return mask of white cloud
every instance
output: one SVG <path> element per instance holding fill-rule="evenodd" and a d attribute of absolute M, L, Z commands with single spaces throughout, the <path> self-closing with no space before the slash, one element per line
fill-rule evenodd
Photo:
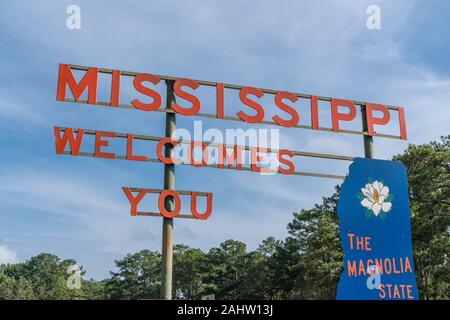
<path fill-rule="evenodd" d="M 6 246 L 4 245 L 0 245 L 0 264 L 16 263 L 18 260 L 16 252 L 10 249 Z"/>

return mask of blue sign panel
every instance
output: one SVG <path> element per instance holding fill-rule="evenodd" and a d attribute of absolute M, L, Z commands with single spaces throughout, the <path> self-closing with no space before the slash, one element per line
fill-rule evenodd
<path fill-rule="evenodd" d="M 415 280 L 411 236 L 408 185 L 406 170 L 402 162 L 356 158 L 350 166 L 349 175 L 343 183 L 338 204 L 338 214 L 340 222 L 340 231 L 344 252 L 344 271 L 341 276 L 337 292 L 337 299 L 380 300 L 413 300 L 419 298 Z"/>

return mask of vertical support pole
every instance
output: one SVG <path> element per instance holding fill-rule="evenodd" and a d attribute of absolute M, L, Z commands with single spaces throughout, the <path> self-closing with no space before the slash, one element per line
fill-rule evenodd
<path fill-rule="evenodd" d="M 162 242 L 162 270 L 161 285 L 161 299 L 166 300 L 172 300 L 172 278 L 173 256 L 173 218 L 169 218 L 163 217 Z M 175 189 L 175 164 L 164 164 L 164 189 Z M 166 112 L 165 136 L 169 137 L 176 131 L 176 124 L 175 113 Z M 166 81 L 167 88 L 166 109 L 171 109 L 171 105 L 175 102 L 175 97 L 173 91 L 173 81 Z M 170 197 L 166 197 L 165 206 L 166 210 L 170 211 L 174 210 L 175 204 L 174 199 Z M 174 153 L 173 145 L 169 144 L 165 146 L 165 157 L 173 157 Z"/>
<path fill-rule="evenodd" d="M 368 158 L 374 158 L 374 154 L 373 137 L 368 135 L 363 135 L 364 145 L 365 157 Z M 368 131 L 367 121 L 366 112 L 366 107 L 365 105 L 361 105 L 362 123 L 363 127 L 363 131 L 366 132 Z"/>

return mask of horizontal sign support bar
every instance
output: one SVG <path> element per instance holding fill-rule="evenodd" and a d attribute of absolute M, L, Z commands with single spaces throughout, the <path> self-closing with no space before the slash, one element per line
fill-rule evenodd
<path fill-rule="evenodd" d="M 235 121 L 242 122 L 246 122 L 238 117 L 228 116 L 223 116 L 223 118 L 217 118 L 216 114 L 201 113 L 199 112 L 192 116 L 196 117 L 200 117 L 214 119 Z M 87 100 L 79 99 L 67 98 L 62 101 L 66 102 L 79 103 L 85 104 L 111 107 L 109 102 L 103 102 L 99 101 L 94 104 L 90 104 Z M 329 132 L 334 132 L 332 128 L 323 127 L 319 127 L 315 129 L 310 125 L 296 125 L 291 127 L 293 128 L 310 129 Z M 369 133 L 366 131 L 362 131 L 343 129 L 339 129 L 339 132 L 342 133 L 362 135 L 369 136 Z M 401 136 L 389 134 L 375 133 L 374 136 L 379 137 L 394 139 L 401 139 Z M 256 124 L 261 124 L 277 126 L 282 126 L 273 121 L 268 121 L 264 120 Z M 160 108 L 152 111 L 160 112 L 171 113 L 176 113 L 174 110 L 165 108 Z M 133 105 L 129 104 L 119 104 L 118 107 L 121 108 L 132 109 L 136 109 Z"/>
<path fill-rule="evenodd" d="M 297 156 L 309 157 L 329 159 L 338 160 L 353 161 L 355 157 L 339 155 L 319 153 L 302 151 L 290 150 Z M 155 141 L 159 141 L 165 138 L 165 137 L 145 135 L 139 134 L 133 134 L 133 138 L 139 140 Z M 262 148 L 269 153 L 278 153 L 281 149 L 271 148 Z M 125 138 L 125 140 L 128 136 L 128 133 L 114 132 L 116 137 Z M 89 129 L 83 129 L 85 134 L 95 135 L 97 130 Z M 184 140 L 181 141 L 177 140 L 178 143 L 183 144 L 188 144 L 197 142 L 201 142 L 200 141 Z M 215 147 L 219 147 L 219 144 L 208 141 L 202 141 L 204 143 L 209 146 Z M 246 146 L 238 145 L 242 150 L 250 151 L 252 147 Z M 234 148 L 236 145 L 222 144 L 227 148 Z M 63 133 L 68 127 L 60 127 Z M 73 129 L 75 133 L 78 133 L 79 129 Z"/>
<path fill-rule="evenodd" d="M 295 171 L 291 175 L 303 176 L 314 177 L 329 178 L 334 179 L 343 180 L 347 177 L 343 175 L 326 174 L 322 173 L 305 172 Z M 216 168 L 223 169 L 228 169 L 240 171 L 251 171 L 253 170 L 249 167 L 242 166 L 242 168 L 237 168 L 237 166 L 230 166 L 232 167 L 225 166 L 221 168 L 217 165 L 213 164 L 206 164 L 201 167 Z M 95 157 L 95 153 L 85 152 L 80 152 L 76 155 L 71 153 L 70 151 L 64 151 L 63 154 L 67 155 L 78 156 Z M 149 158 L 144 161 L 155 163 L 163 163 L 159 159 L 155 158 Z M 116 155 L 114 159 L 126 160 L 126 156 Z M 180 162 L 175 164 L 186 165 L 192 165 L 189 163 Z M 267 173 L 277 173 L 275 170 L 271 170 Z"/>
<path fill-rule="evenodd" d="M 207 196 L 208 193 L 206 192 L 193 191 L 179 190 L 175 190 L 178 194 L 183 195 L 192 195 L 190 194 L 195 193 L 199 196 Z M 164 190 L 165 189 L 146 188 L 147 193 L 162 193 Z M 133 192 L 140 192 L 145 189 L 142 188 L 130 187 L 129 189 Z"/>
<path fill-rule="evenodd" d="M 210 86 L 216 86 L 217 82 L 202 80 L 192 79 L 201 85 Z M 246 86 L 240 85 L 230 84 L 224 83 L 224 88 L 240 90 Z M 154 75 L 157 76 L 162 80 L 173 81 L 180 79 L 179 77 L 160 75 Z M 76 70 L 87 71 L 89 67 L 78 65 L 73 64 L 69 64 L 70 68 Z M 312 99 L 313 95 L 304 93 L 292 92 L 295 95 L 300 98 Z M 139 74 L 139 72 L 125 71 L 121 69 L 121 75 L 134 77 Z M 267 89 L 263 88 L 259 88 L 262 92 L 270 94 L 276 94 L 281 90 Z M 112 74 L 113 69 L 103 68 L 97 68 L 100 73 Z M 331 101 L 331 97 L 321 96 L 317 96 L 319 101 Z M 354 100 L 350 100 L 356 105 L 365 106 L 366 102 Z M 399 110 L 398 106 L 384 105 L 388 108 L 392 110 Z"/>
<path fill-rule="evenodd" d="M 160 213 L 156 212 L 149 212 L 137 211 L 136 214 L 138 216 L 147 216 L 158 217 L 162 217 L 164 216 Z M 173 218 L 197 219 L 196 220 L 198 219 L 192 215 L 184 214 L 179 214 Z"/>

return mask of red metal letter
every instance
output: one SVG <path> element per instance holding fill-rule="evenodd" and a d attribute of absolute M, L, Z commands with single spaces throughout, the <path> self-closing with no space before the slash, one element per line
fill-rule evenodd
<path fill-rule="evenodd" d="M 162 102 L 162 98 L 160 94 L 156 91 L 150 88 L 143 85 L 142 84 L 143 81 L 149 81 L 155 85 L 160 82 L 160 78 L 154 75 L 146 73 L 141 73 L 136 75 L 133 81 L 133 85 L 135 89 L 139 92 L 148 96 L 154 100 L 150 103 L 144 103 L 136 99 L 132 100 L 131 103 L 134 107 L 144 111 L 153 111 L 157 109 L 161 106 Z"/>
<path fill-rule="evenodd" d="M 95 157 L 104 158 L 115 158 L 115 153 L 103 152 L 100 150 L 102 146 L 109 146 L 109 141 L 105 140 L 102 140 L 102 137 L 116 137 L 116 133 L 114 132 L 98 131 L 97 129 L 96 133 L 95 142 L 95 150 L 94 155 Z"/>
<path fill-rule="evenodd" d="M 179 194 L 174 190 L 165 190 L 160 193 L 158 201 L 158 205 L 160 212 L 164 217 L 168 218 L 172 218 L 178 215 L 180 211 L 181 205 L 181 200 Z M 171 211 L 166 210 L 165 205 L 165 200 L 167 196 L 173 197 L 175 205 L 175 208 Z"/>
<path fill-rule="evenodd" d="M 248 98 L 247 95 L 250 94 L 254 95 L 259 98 L 265 94 L 261 90 L 253 87 L 245 87 L 240 90 L 240 100 L 246 105 L 252 108 L 257 111 L 257 114 L 253 116 L 249 116 L 242 111 L 239 111 L 237 114 L 243 121 L 251 123 L 257 123 L 261 122 L 264 118 L 265 114 L 264 109 L 260 104 Z"/>
<path fill-rule="evenodd" d="M 311 125 L 312 129 L 318 129 L 319 127 L 318 105 L 318 97 L 316 96 L 311 96 Z"/>
<path fill-rule="evenodd" d="M 132 148 L 133 150 L 133 134 L 127 134 L 127 149 L 126 158 L 127 160 L 146 161 L 148 158 L 145 156 L 133 155 Z"/>
<path fill-rule="evenodd" d="M 224 118 L 224 84 L 222 83 L 216 83 L 216 117 L 222 119 Z"/>
<path fill-rule="evenodd" d="M 74 136 L 74 132 L 73 128 L 66 128 L 62 138 L 61 137 L 61 127 L 54 127 L 54 133 L 56 148 L 56 154 L 63 154 L 68 140 L 70 145 L 70 151 L 72 155 L 78 155 L 79 153 L 84 133 L 84 129 L 78 129 L 78 132 L 76 138 Z"/>
<path fill-rule="evenodd" d="M 163 156 L 162 150 L 166 143 L 167 144 L 172 144 L 173 146 L 174 147 L 178 145 L 178 142 L 170 137 L 165 137 L 158 142 L 156 151 L 158 159 L 164 163 L 169 164 L 173 164 L 175 163 L 175 159 L 172 157 L 168 158 L 168 157 Z"/>
<path fill-rule="evenodd" d="M 195 90 L 200 86 L 197 81 L 191 79 L 183 78 L 184 79 L 179 79 L 175 81 L 174 86 L 174 91 L 177 96 L 184 99 L 189 101 L 192 103 L 192 107 L 188 108 L 185 108 L 174 102 L 171 107 L 176 112 L 183 115 L 193 115 L 199 112 L 201 106 L 200 101 L 197 97 L 181 89 L 182 86 L 187 86 Z"/>
<path fill-rule="evenodd" d="M 339 120 L 349 121 L 353 120 L 356 116 L 356 110 L 355 106 L 352 101 L 343 99 L 336 99 L 332 98 L 331 100 L 332 118 L 332 130 L 338 132 L 340 131 L 339 124 Z M 341 106 L 345 106 L 349 108 L 349 113 L 345 114 L 339 112 L 338 107 Z"/>
<path fill-rule="evenodd" d="M 229 168 L 232 168 L 234 162 L 236 161 L 236 169 L 238 170 L 242 170 L 242 150 L 241 146 L 235 145 L 233 151 L 230 156 L 229 154 L 228 154 L 226 146 L 223 144 L 219 144 L 218 147 L 218 168 L 224 168 L 224 162 L 226 161 L 228 165 Z"/>
<path fill-rule="evenodd" d="M 375 135 L 374 124 L 384 125 L 388 123 L 390 119 L 390 115 L 389 110 L 386 106 L 379 104 L 371 103 L 367 102 L 366 105 L 366 119 L 367 123 L 368 133 L 371 137 Z M 371 112 L 374 110 L 380 111 L 384 114 L 382 118 L 377 118 L 373 117 L 373 113 Z"/>
<path fill-rule="evenodd" d="M 287 155 L 291 158 L 295 156 L 294 152 L 285 149 L 281 149 L 278 153 L 278 161 L 289 166 L 289 168 L 287 169 L 285 169 L 280 166 L 279 166 L 278 170 L 280 173 L 288 175 L 294 173 L 295 171 L 295 166 L 293 162 L 289 159 L 285 159 L 284 160 L 283 155 Z"/>
<path fill-rule="evenodd" d="M 59 64 L 59 70 L 57 92 L 56 100 L 61 101 L 65 101 L 66 97 L 66 85 L 68 85 L 73 95 L 75 100 L 78 101 L 87 86 L 88 88 L 88 104 L 96 104 L 97 96 L 98 70 L 96 67 L 89 67 L 87 71 L 80 82 L 77 83 L 74 76 L 71 71 L 69 64 Z"/>
<path fill-rule="evenodd" d="M 400 131 L 400 135 L 401 139 L 406 140 L 407 140 L 407 134 L 405 116 L 404 109 L 403 107 L 399 107 L 398 111 L 399 121 Z"/>
<path fill-rule="evenodd" d="M 289 120 L 285 120 L 280 117 L 277 115 L 271 118 L 278 124 L 285 127 L 290 127 L 295 126 L 298 124 L 299 120 L 299 115 L 295 108 L 292 107 L 286 104 L 281 100 L 285 99 L 289 99 L 291 102 L 295 103 L 298 99 L 298 97 L 292 93 L 288 92 L 278 92 L 275 97 L 275 102 L 278 107 L 291 115 L 291 119 Z"/>
<path fill-rule="evenodd" d="M 268 148 L 260 147 L 250 147 L 250 148 L 251 170 L 255 172 L 270 172 L 272 168 L 258 166 L 258 162 L 260 162 L 263 158 L 264 157 L 258 154 L 261 152 L 266 153 L 267 156 L 268 152 Z"/>
<path fill-rule="evenodd" d="M 137 214 L 137 207 L 140 202 L 144 196 L 145 196 L 148 191 L 148 189 L 141 189 L 136 197 L 134 197 L 129 187 L 123 187 L 122 188 L 130 203 L 130 212 L 131 216 L 136 216 Z"/>
<path fill-rule="evenodd" d="M 205 212 L 202 214 L 198 212 L 197 207 L 197 192 L 192 192 L 191 197 L 191 212 L 195 218 L 205 220 L 211 215 L 212 211 L 212 193 L 207 192 L 207 203 Z"/>
<path fill-rule="evenodd" d="M 120 92 L 120 83 L 121 71 L 119 70 L 113 70 L 112 73 L 111 93 L 110 98 L 110 106 L 117 107 L 119 106 Z"/>
<path fill-rule="evenodd" d="M 202 167 L 207 164 L 208 160 L 208 152 L 207 145 L 205 142 L 197 141 L 192 141 L 187 151 L 187 155 L 191 165 L 195 166 L 196 167 Z M 193 155 L 194 151 L 194 149 L 199 146 L 203 147 L 202 148 L 202 159 L 200 163 L 196 162 Z"/>

